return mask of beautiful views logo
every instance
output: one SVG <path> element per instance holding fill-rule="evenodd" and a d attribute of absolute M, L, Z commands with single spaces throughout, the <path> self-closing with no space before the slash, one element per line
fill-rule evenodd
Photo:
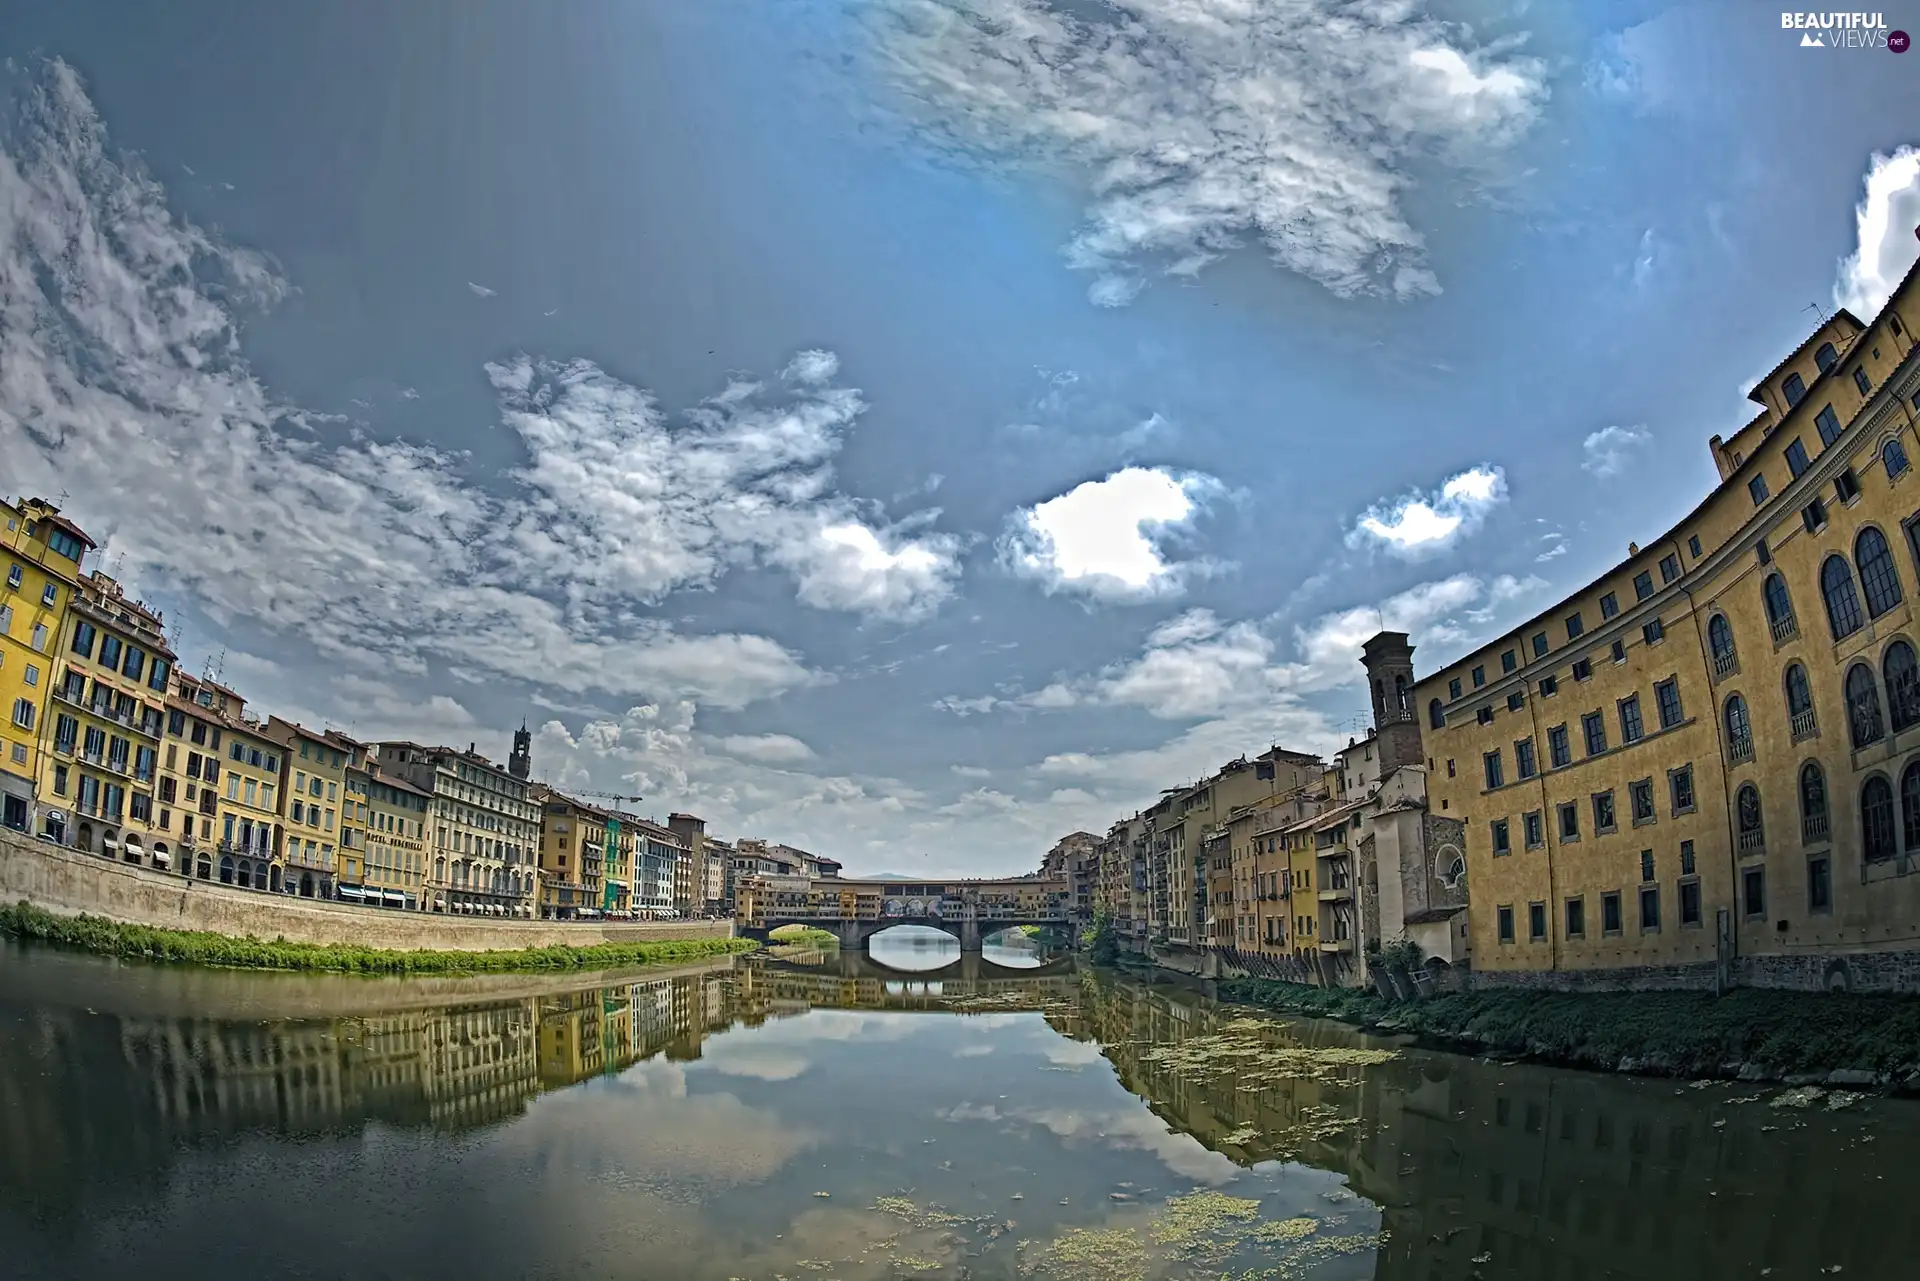
<path fill-rule="evenodd" d="M 1782 30 L 1800 31 L 1799 47 L 1828 49 L 1843 48 L 1870 49 L 1885 48 L 1897 53 L 1905 53 L 1911 44 L 1906 32 L 1890 31 L 1882 14 L 1854 12 L 1781 12 Z"/>

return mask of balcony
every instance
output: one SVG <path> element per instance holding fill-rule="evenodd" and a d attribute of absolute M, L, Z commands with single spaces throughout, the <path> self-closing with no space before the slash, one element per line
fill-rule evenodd
<path fill-rule="evenodd" d="M 1350 939 L 1343 939 L 1321 940 L 1318 945 L 1319 951 L 1326 954 L 1351 954 L 1355 951 L 1354 940 Z"/>
<path fill-rule="evenodd" d="M 1771 622 L 1770 629 L 1773 641 L 1777 645 L 1784 644 L 1797 638 L 1797 620 L 1793 615 L 1788 616 Z"/>
<path fill-rule="evenodd" d="M 1351 901 L 1353 895 L 1350 886 L 1336 885 L 1319 891 L 1318 898 L 1321 903 L 1335 903 Z"/>
<path fill-rule="evenodd" d="M 1829 816 L 1825 811 L 1804 815 L 1803 820 L 1803 844 L 1814 845 L 1826 843 L 1830 837 L 1830 823 Z"/>
<path fill-rule="evenodd" d="M 1758 828 L 1739 832 L 1737 836 L 1737 849 L 1741 857 L 1765 853 L 1764 831 Z"/>
<path fill-rule="evenodd" d="M 1751 734 L 1744 734 L 1731 739 L 1729 746 L 1729 755 L 1731 764 L 1738 765 L 1750 762 L 1754 759 L 1754 749 Z"/>
<path fill-rule="evenodd" d="M 1730 650 L 1723 653 L 1714 654 L 1712 658 L 1714 675 L 1716 680 L 1723 680 L 1739 672 L 1737 652 Z"/>
<path fill-rule="evenodd" d="M 1810 708 L 1792 715 L 1791 720 L 1792 741 L 1796 743 L 1815 736 L 1817 732 L 1816 716 L 1814 710 Z"/>

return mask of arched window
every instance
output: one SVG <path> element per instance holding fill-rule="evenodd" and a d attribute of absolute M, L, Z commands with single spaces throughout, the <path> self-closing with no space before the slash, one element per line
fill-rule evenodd
<path fill-rule="evenodd" d="M 1876 775 L 1867 780 L 1862 789 L 1861 802 L 1863 857 L 1869 863 L 1882 862 L 1892 858 L 1897 852 L 1892 788 L 1884 776 Z"/>
<path fill-rule="evenodd" d="M 1836 554 L 1828 557 L 1821 570 L 1821 585 L 1833 637 L 1837 641 L 1859 630 L 1864 624 L 1854 583 L 1852 568 L 1844 557 Z"/>
<path fill-rule="evenodd" d="M 1890 480 L 1904 473 L 1909 464 L 1904 448 L 1897 439 L 1889 439 L 1882 448 L 1883 465 L 1887 475 Z"/>
<path fill-rule="evenodd" d="M 1725 707 L 1725 726 L 1729 744 L 1737 758 L 1743 753 L 1750 753 L 1752 748 L 1750 721 L 1747 707 L 1742 696 L 1736 692 L 1728 698 Z"/>
<path fill-rule="evenodd" d="M 1409 692 L 1405 676 L 1395 675 L 1395 693 L 1396 701 L 1394 710 L 1404 713 L 1408 713 L 1412 711 L 1409 699 Z"/>
<path fill-rule="evenodd" d="M 1716 614 L 1709 621 L 1708 634 L 1711 651 L 1715 659 L 1730 658 L 1734 655 L 1734 643 L 1730 625 L 1724 615 Z"/>
<path fill-rule="evenodd" d="M 1893 731 L 1897 733 L 1920 722 L 1920 667 L 1913 647 L 1903 638 L 1889 646 L 1883 659 L 1883 673 L 1886 685 L 1890 724 Z"/>
<path fill-rule="evenodd" d="M 1445 725 L 1445 717 L 1440 699 L 1435 698 L 1430 701 L 1429 710 L 1430 726 L 1434 729 L 1443 729 Z"/>
<path fill-rule="evenodd" d="M 1824 842 L 1829 836 L 1829 816 L 1823 775 L 1817 763 L 1809 761 L 1802 768 L 1799 784 L 1803 831 L 1803 842 L 1810 845 Z"/>
<path fill-rule="evenodd" d="M 1789 712 L 1792 735 L 1796 740 L 1810 735 L 1817 727 L 1809 681 L 1805 669 L 1797 662 L 1787 668 L 1784 679 L 1786 698 Z"/>
<path fill-rule="evenodd" d="M 1764 850 L 1763 814 L 1757 787 L 1749 783 L 1742 786 L 1736 794 L 1736 821 L 1737 849 L 1742 855 Z"/>
<path fill-rule="evenodd" d="M 224 884 L 230 884 L 234 882 L 235 874 L 234 860 L 231 855 L 222 855 L 219 864 L 219 881 Z"/>
<path fill-rule="evenodd" d="M 1819 370 L 1823 373 L 1829 370 L 1837 361 L 1837 354 L 1832 343 L 1823 343 L 1816 353 L 1816 364 Z"/>
<path fill-rule="evenodd" d="M 1901 777 L 1900 791 L 1904 836 L 1904 847 L 1909 851 L 1920 850 L 1920 760 L 1909 764 Z"/>
<path fill-rule="evenodd" d="M 1851 742 L 1856 750 L 1880 740 L 1885 734 L 1878 688 L 1871 669 L 1862 663 L 1853 666 L 1847 674 L 1845 686 Z"/>
<path fill-rule="evenodd" d="M 1784 580 L 1779 572 L 1769 574 L 1763 586 L 1763 600 L 1772 634 L 1776 641 L 1782 641 L 1793 635 L 1797 628 L 1790 597 Z"/>
<path fill-rule="evenodd" d="M 1870 526 L 1861 531 L 1855 545 L 1856 562 L 1865 596 L 1869 616 L 1877 618 L 1895 607 L 1901 601 L 1901 589 L 1896 567 L 1887 541 L 1878 529 Z"/>

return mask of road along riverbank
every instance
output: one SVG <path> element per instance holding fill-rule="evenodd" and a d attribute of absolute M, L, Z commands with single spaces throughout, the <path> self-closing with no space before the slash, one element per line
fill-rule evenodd
<path fill-rule="evenodd" d="M 1550 993 L 1507 991 L 1448 994 L 1397 1002 L 1367 991 L 1241 978 L 1220 981 L 1216 994 L 1225 1001 L 1275 1012 L 1336 1020 L 1380 1033 L 1409 1035 L 1437 1047 L 1576 1068 L 1654 1076 L 1814 1084 L 1920 1093 L 1920 997 L 1740 990 L 1719 997 L 1696 992 Z"/>
<path fill-rule="evenodd" d="M 689 961 L 753 950 L 758 944 L 746 939 L 705 937 L 580 945 L 553 944 L 494 950 L 383 949 L 348 943 L 319 944 L 128 924 L 88 915 L 60 916 L 25 902 L 0 908 L 0 932 L 23 941 L 57 944 L 124 959 L 250 969 L 392 975 L 519 973 L 596 970 Z"/>

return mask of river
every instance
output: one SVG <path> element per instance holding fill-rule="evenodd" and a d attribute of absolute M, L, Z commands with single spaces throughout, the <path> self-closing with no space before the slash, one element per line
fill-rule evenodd
<path fill-rule="evenodd" d="M 792 953 L 618 977 L 412 981 L 159 969 L 0 943 L 0 1274 L 7 1277 L 626 1278 L 667 1281 L 925 1278 L 1114 1281 L 1207 1277 L 1419 1281 L 1913 1277 L 1920 1268 L 1920 1105 L 1900 1101 L 1607 1077 L 1431 1053 L 1328 1024 L 1261 1019 L 1185 991 L 1114 979 L 1049 957 L 1027 940 L 962 959 L 951 942 L 884 935 L 867 957 Z"/>

